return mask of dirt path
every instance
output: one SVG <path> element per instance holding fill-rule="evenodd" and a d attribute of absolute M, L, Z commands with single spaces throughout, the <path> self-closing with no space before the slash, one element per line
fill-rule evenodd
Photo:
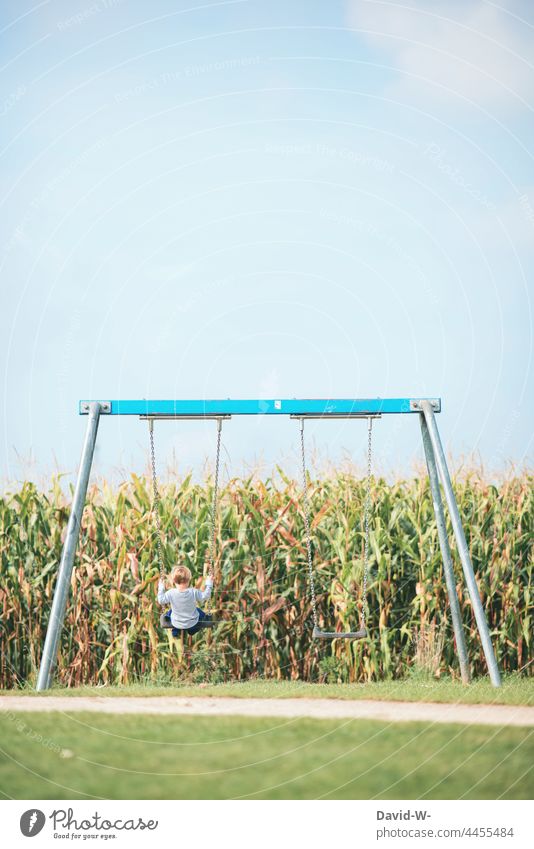
<path fill-rule="evenodd" d="M 349 701 L 330 699 L 265 699 L 204 697 L 121 697 L 1 696 L 0 701 L 0 711 L 22 711 L 26 712 L 57 711 L 68 713 L 83 711 L 114 714 L 140 714 L 265 717 L 288 718 L 303 717 L 317 719 L 371 719 L 389 722 L 406 722 L 415 721 L 507 726 L 534 726 L 534 707 L 499 705 L 473 705 L 376 701 L 366 700 Z"/>

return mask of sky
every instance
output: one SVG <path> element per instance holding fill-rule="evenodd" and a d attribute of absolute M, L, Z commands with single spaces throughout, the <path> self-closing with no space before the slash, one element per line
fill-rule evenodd
<path fill-rule="evenodd" d="M 41 481 L 60 471 L 69 482 L 76 471 L 86 420 L 77 415 L 79 398 L 442 397 L 444 407 L 437 424 L 455 468 L 471 456 L 491 471 L 531 464 L 533 424 L 532 347 L 532 291 L 534 248 L 534 5 L 528 2 L 347 0 L 343 2 L 235 0 L 228 2 L 89 0 L 29 2 L 3 2 L 0 11 L 0 249 L 2 300 L 0 339 L 3 405 L 0 417 L 1 479 L 4 485 L 30 478 Z M 278 463 L 291 472 L 297 460 L 298 428 L 289 418 L 235 418 L 223 427 L 224 476 L 270 471 Z M 94 474 L 117 479 L 147 468 L 147 424 L 134 418 L 111 417 L 101 420 Z M 201 475 L 214 452 L 215 430 L 213 422 L 167 422 L 157 425 L 158 468 Z M 386 474 L 410 474 L 421 465 L 420 429 L 415 415 L 377 421 L 374 431 L 376 469 Z M 366 429 L 361 421 L 309 422 L 309 448 L 316 464 L 363 463 Z"/>

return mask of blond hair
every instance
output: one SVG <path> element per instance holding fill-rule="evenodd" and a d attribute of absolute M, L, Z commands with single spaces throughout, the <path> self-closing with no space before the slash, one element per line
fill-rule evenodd
<path fill-rule="evenodd" d="M 172 572 L 171 577 L 173 583 L 180 585 L 188 585 L 191 581 L 192 575 L 190 569 L 186 566 L 181 565 L 175 567 Z"/>

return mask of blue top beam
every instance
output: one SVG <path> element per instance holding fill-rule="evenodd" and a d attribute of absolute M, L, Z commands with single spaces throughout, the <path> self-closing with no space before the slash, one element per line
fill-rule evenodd
<path fill-rule="evenodd" d="M 419 398 L 359 399 L 232 399 L 210 400 L 122 400 L 100 401 L 111 407 L 101 411 L 111 415 L 160 416 L 178 416 L 255 415 L 292 415 L 335 416 L 420 413 L 420 400 L 431 400 L 435 412 L 441 412 L 441 399 L 435 398 L 423 399 Z M 79 414 L 87 414 L 90 401 L 79 401 Z"/>

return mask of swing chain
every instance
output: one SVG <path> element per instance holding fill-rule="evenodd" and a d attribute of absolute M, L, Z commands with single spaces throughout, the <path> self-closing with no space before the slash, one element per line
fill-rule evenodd
<path fill-rule="evenodd" d="M 215 467 L 213 493 L 212 497 L 210 523 L 210 537 L 208 557 L 208 572 L 213 578 L 214 574 L 215 563 L 217 520 L 218 493 L 219 485 L 220 458 L 222 427 L 222 418 L 217 419 L 217 437 Z M 208 602 L 208 613 L 210 613 L 212 605 L 211 596 Z"/>
<path fill-rule="evenodd" d="M 156 530 L 156 554 L 159 570 L 160 580 L 163 581 L 165 577 L 165 572 L 164 568 L 162 542 L 161 522 L 160 513 L 160 498 L 157 478 L 155 453 L 153 420 L 149 418 L 149 432 L 153 490 L 153 510 L 155 514 Z"/>
<path fill-rule="evenodd" d="M 310 519 L 310 507 L 309 503 L 304 436 L 304 418 L 300 418 L 300 425 L 301 448 L 302 468 L 302 480 L 305 532 L 309 583 L 311 596 L 314 627 L 318 627 L 317 603 L 314 576 L 311 536 Z"/>
<path fill-rule="evenodd" d="M 366 489 L 364 507 L 364 568 L 362 590 L 362 603 L 360 621 L 360 628 L 364 631 L 366 623 L 367 595 L 369 566 L 370 548 L 370 523 L 371 501 L 371 484 L 372 462 L 372 418 L 368 417 L 368 424 L 367 463 Z"/>

